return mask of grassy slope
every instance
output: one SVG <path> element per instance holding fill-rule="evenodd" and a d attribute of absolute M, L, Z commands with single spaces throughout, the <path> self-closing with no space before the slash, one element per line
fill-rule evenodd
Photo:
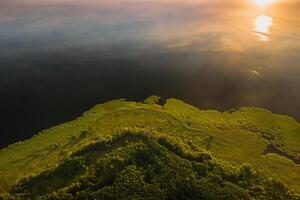
<path fill-rule="evenodd" d="M 170 136 L 180 138 L 182 142 L 190 148 L 196 149 L 207 148 L 215 157 L 238 164 L 249 163 L 254 167 L 268 174 L 277 176 L 286 182 L 290 189 L 300 193 L 300 165 L 295 163 L 300 159 L 300 124 L 291 118 L 284 116 L 275 115 L 265 109 L 251 108 L 243 108 L 222 113 L 215 111 L 208 111 L 200 110 L 175 99 L 168 99 L 164 106 L 156 105 L 157 98 L 152 98 L 144 103 L 130 102 L 123 100 L 115 100 L 96 106 L 76 120 L 46 130 L 27 141 L 11 145 L 7 148 L 0 151 L 0 191 L 6 191 L 19 180 L 33 174 L 38 174 L 46 169 L 54 167 L 62 160 L 68 157 L 71 153 L 80 149 L 89 143 L 114 134 L 128 128 L 135 128 Z M 269 143 L 271 144 L 280 152 L 263 154 Z"/>

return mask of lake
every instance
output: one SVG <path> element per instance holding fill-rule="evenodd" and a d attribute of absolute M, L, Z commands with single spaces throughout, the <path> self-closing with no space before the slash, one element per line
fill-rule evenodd
<path fill-rule="evenodd" d="M 300 2 L 296 0 L 132 0 L 100 0 L 96 1 L 74 0 L 1 0 L 0 10 L 0 147 L 29 138 L 41 130 L 75 118 L 94 105 L 114 98 L 126 98 L 130 100 L 140 101 L 153 94 L 166 98 L 173 97 L 178 98 L 201 109 L 216 109 L 221 111 L 244 106 L 255 106 L 269 109 L 275 113 L 289 115 L 300 121 Z"/>

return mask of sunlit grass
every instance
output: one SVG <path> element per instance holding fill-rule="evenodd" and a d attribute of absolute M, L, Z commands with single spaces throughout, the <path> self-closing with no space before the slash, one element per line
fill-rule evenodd
<path fill-rule="evenodd" d="M 74 152 L 79 150 L 85 145 L 113 135 L 127 128 L 141 130 L 162 136 L 168 136 L 175 140 L 179 139 L 186 145 L 195 150 L 206 149 L 218 158 L 235 163 L 241 164 L 245 162 L 250 163 L 253 167 L 258 168 L 283 179 L 294 190 L 300 192 L 300 187 L 297 181 L 300 177 L 300 167 L 290 159 L 280 155 L 275 156 L 262 155 L 269 142 L 277 146 L 285 153 L 300 158 L 300 137 L 299 133 L 300 125 L 291 118 L 275 115 L 265 109 L 251 108 L 245 108 L 224 112 L 200 110 L 179 100 L 170 99 L 162 106 L 155 104 L 157 97 L 150 97 L 145 103 L 135 102 L 127 102 L 123 100 L 116 100 L 98 105 L 74 121 L 57 126 L 47 130 L 27 141 L 13 145 L 0 151 L 0 192 L 7 190 L 20 179 L 33 174 L 38 174 L 47 168 L 55 166 Z"/>

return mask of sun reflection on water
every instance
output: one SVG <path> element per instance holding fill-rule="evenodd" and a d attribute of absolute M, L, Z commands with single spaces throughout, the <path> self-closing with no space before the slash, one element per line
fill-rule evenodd
<path fill-rule="evenodd" d="M 261 6 L 259 7 L 263 7 L 273 3 L 275 1 L 273 0 L 255 0 L 256 5 Z"/>
<path fill-rule="evenodd" d="M 270 40 L 269 36 L 270 32 L 270 28 L 271 28 L 273 24 L 273 21 L 272 17 L 264 15 L 259 15 L 254 21 L 254 35 L 256 35 L 260 41 L 268 42 Z"/>

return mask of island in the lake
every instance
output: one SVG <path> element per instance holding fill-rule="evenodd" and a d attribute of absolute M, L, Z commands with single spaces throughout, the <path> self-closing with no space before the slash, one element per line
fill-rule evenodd
<path fill-rule="evenodd" d="M 210 110 L 201 110 L 176 99 L 167 99 L 164 103 L 156 96 L 151 96 L 143 102 L 132 102 L 121 99 L 97 105 L 75 120 L 45 130 L 28 140 L 14 144 L 0 150 L 0 199 L 129 199 L 212 199 L 280 199 L 284 200 L 293 199 L 300 199 L 300 125 L 297 121 L 290 117 L 274 114 L 267 110 L 259 108 L 243 108 L 221 112 Z"/>

